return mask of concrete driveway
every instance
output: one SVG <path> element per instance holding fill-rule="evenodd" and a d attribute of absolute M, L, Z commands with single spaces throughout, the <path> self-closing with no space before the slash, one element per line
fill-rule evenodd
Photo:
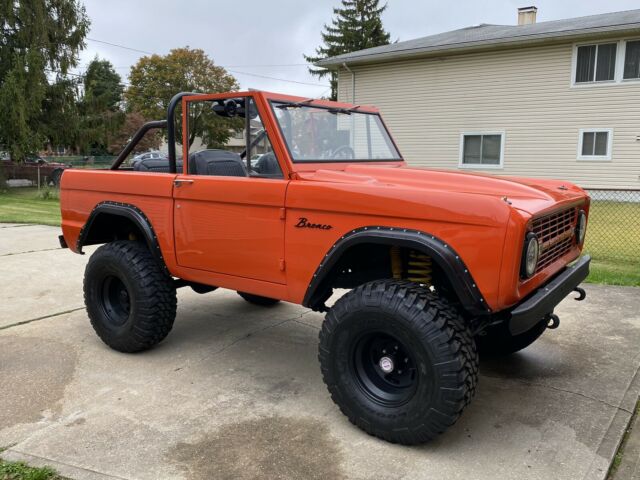
<path fill-rule="evenodd" d="M 0 225 L 0 270 L 2 274 L 0 324 L 0 446 L 10 446 L 3 458 L 23 459 L 34 465 L 48 464 L 74 479 L 251 479 L 256 478 L 317 479 L 604 479 L 640 392 L 640 296 L 637 289 L 587 286 L 588 299 L 580 304 L 568 299 L 557 309 L 562 321 L 559 330 L 549 331 L 532 347 L 507 359 L 482 362 L 478 395 L 455 427 L 431 444 L 411 448 L 392 445 L 368 436 L 351 425 L 331 401 L 321 379 L 316 356 L 318 331 L 324 316 L 287 303 L 266 309 L 249 305 L 233 292 L 219 291 L 202 296 L 181 288 L 178 315 L 173 332 L 158 348 L 142 354 L 126 355 L 109 350 L 93 333 L 83 307 L 81 285 L 86 258 L 57 248 L 58 228 Z"/>

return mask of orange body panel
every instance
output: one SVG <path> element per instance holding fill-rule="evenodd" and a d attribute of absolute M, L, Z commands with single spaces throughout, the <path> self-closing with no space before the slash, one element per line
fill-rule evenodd
<path fill-rule="evenodd" d="M 193 181 L 175 189 L 175 237 L 177 262 L 180 266 L 277 283 L 286 284 L 285 274 L 280 265 L 284 258 L 284 222 L 282 212 L 288 180 L 233 177 L 212 177 L 181 174 L 178 178 Z M 239 256 L 247 260 L 240 263 Z"/>
<path fill-rule="evenodd" d="M 448 244 L 461 257 L 491 310 L 498 311 L 514 305 L 580 255 L 581 246 L 574 246 L 572 250 L 529 280 L 521 281 L 519 273 L 524 238 L 531 218 L 566 206 L 579 205 L 588 213 L 589 198 L 579 187 L 560 181 L 506 178 L 408 167 L 405 162 L 293 163 L 267 101 L 274 99 L 299 102 L 305 99 L 262 92 L 235 92 L 231 94 L 184 97 L 183 112 L 190 101 L 250 95 L 254 97 L 276 156 L 284 173 L 284 179 L 198 176 L 187 174 L 187 161 L 179 174 L 108 171 L 69 170 L 63 175 L 61 201 L 63 232 L 68 245 L 74 250 L 80 232 L 96 205 L 104 201 L 120 202 L 134 205 L 146 215 L 156 233 L 167 268 L 173 276 L 187 280 L 301 303 L 318 266 L 335 243 L 344 235 L 357 228 L 376 226 L 418 230 L 435 236 Z M 330 226 L 326 229 L 298 228 L 302 217 L 313 223 Z M 313 103 L 349 109 L 352 105 L 318 100 Z M 361 107 L 363 111 L 376 112 L 373 107 Z M 188 181 L 175 186 L 175 179 Z M 182 154 L 188 158 L 186 147 Z"/>

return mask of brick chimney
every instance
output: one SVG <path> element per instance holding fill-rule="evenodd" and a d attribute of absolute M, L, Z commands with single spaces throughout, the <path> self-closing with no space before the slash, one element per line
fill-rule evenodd
<path fill-rule="evenodd" d="M 537 11 L 537 7 L 533 6 L 518 8 L 518 25 L 524 25 L 535 24 L 536 22 Z"/>

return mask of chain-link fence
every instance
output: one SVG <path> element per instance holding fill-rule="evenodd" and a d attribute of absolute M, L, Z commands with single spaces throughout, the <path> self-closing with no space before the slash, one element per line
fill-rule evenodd
<path fill-rule="evenodd" d="M 618 190 L 592 189 L 589 192 L 592 200 L 589 219 L 585 249 L 595 260 L 607 262 L 623 262 L 640 266 L 640 190 Z"/>
<path fill-rule="evenodd" d="M 109 168 L 117 156 L 83 156 L 79 155 L 77 156 L 57 156 L 43 157 L 47 162 L 63 163 L 71 166 L 75 168 L 105 169 Z"/>

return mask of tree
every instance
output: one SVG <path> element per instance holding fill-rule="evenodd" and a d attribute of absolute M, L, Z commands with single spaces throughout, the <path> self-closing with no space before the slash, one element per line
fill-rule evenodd
<path fill-rule="evenodd" d="M 334 17 L 331 25 L 324 25 L 324 30 L 321 34 L 324 44 L 316 49 L 316 55 L 303 55 L 306 61 L 314 64 L 323 59 L 368 48 L 390 44 L 390 34 L 384 30 L 381 17 L 382 13 L 386 10 L 387 5 L 379 6 L 379 0 L 342 0 L 342 6 L 333 9 Z M 331 87 L 331 100 L 337 100 L 337 76 L 335 72 L 326 69 L 310 67 L 309 71 L 312 75 L 322 78 L 329 76 Z"/>
<path fill-rule="evenodd" d="M 26 154 L 40 149 L 47 140 L 46 133 L 50 126 L 43 122 L 43 103 L 51 92 L 47 74 L 53 73 L 66 74 L 70 68 L 76 65 L 79 51 L 83 47 L 89 24 L 84 8 L 75 0 L 1 0 L 0 5 L 0 143 L 9 151 L 13 158 L 23 159 Z"/>
<path fill-rule="evenodd" d="M 124 113 L 121 108 L 123 91 L 121 79 L 109 61 L 100 59 L 96 57 L 89 65 L 84 77 L 84 94 L 79 106 L 81 116 L 81 149 L 93 155 L 103 155 L 108 153 L 108 148 L 123 124 L 124 118 Z"/>
<path fill-rule="evenodd" d="M 79 79 L 71 79 L 58 76 L 53 83 L 47 86 L 45 96 L 42 104 L 41 119 L 42 131 L 49 148 L 61 146 L 77 146 L 79 140 L 80 126 L 80 119 L 77 99 Z"/>
<path fill-rule="evenodd" d="M 112 153 L 116 154 L 123 150 L 126 145 L 147 120 L 139 112 L 130 112 L 126 114 L 122 127 L 110 144 L 109 149 Z M 160 147 L 161 139 L 158 134 L 151 131 L 146 134 L 134 149 L 134 153 L 144 152 L 151 150 L 156 150 Z"/>
<path fill-rule="evenodd" d="M 143 57 L 132 67 L 129 78 L 130 86 L 124 94 L 129 111 L 137 111 L 149 119 L 165 119 L 170 99 L 178 92 L 214 93 L 238 90 L 239 86 L 235 78 L 223 68 L 218 66 L 200 49 L 191 49 L 187 47 L 171 50 L 167 56 L 154 55 Z M 210 148 L 223 145 L 229 138 L 234 123 L 215 114 L 210 109 L 197 105 L 190 114 L 189 145 L 198 137 Z M 183 139 L 177 138 L 178 143 Z"/>

